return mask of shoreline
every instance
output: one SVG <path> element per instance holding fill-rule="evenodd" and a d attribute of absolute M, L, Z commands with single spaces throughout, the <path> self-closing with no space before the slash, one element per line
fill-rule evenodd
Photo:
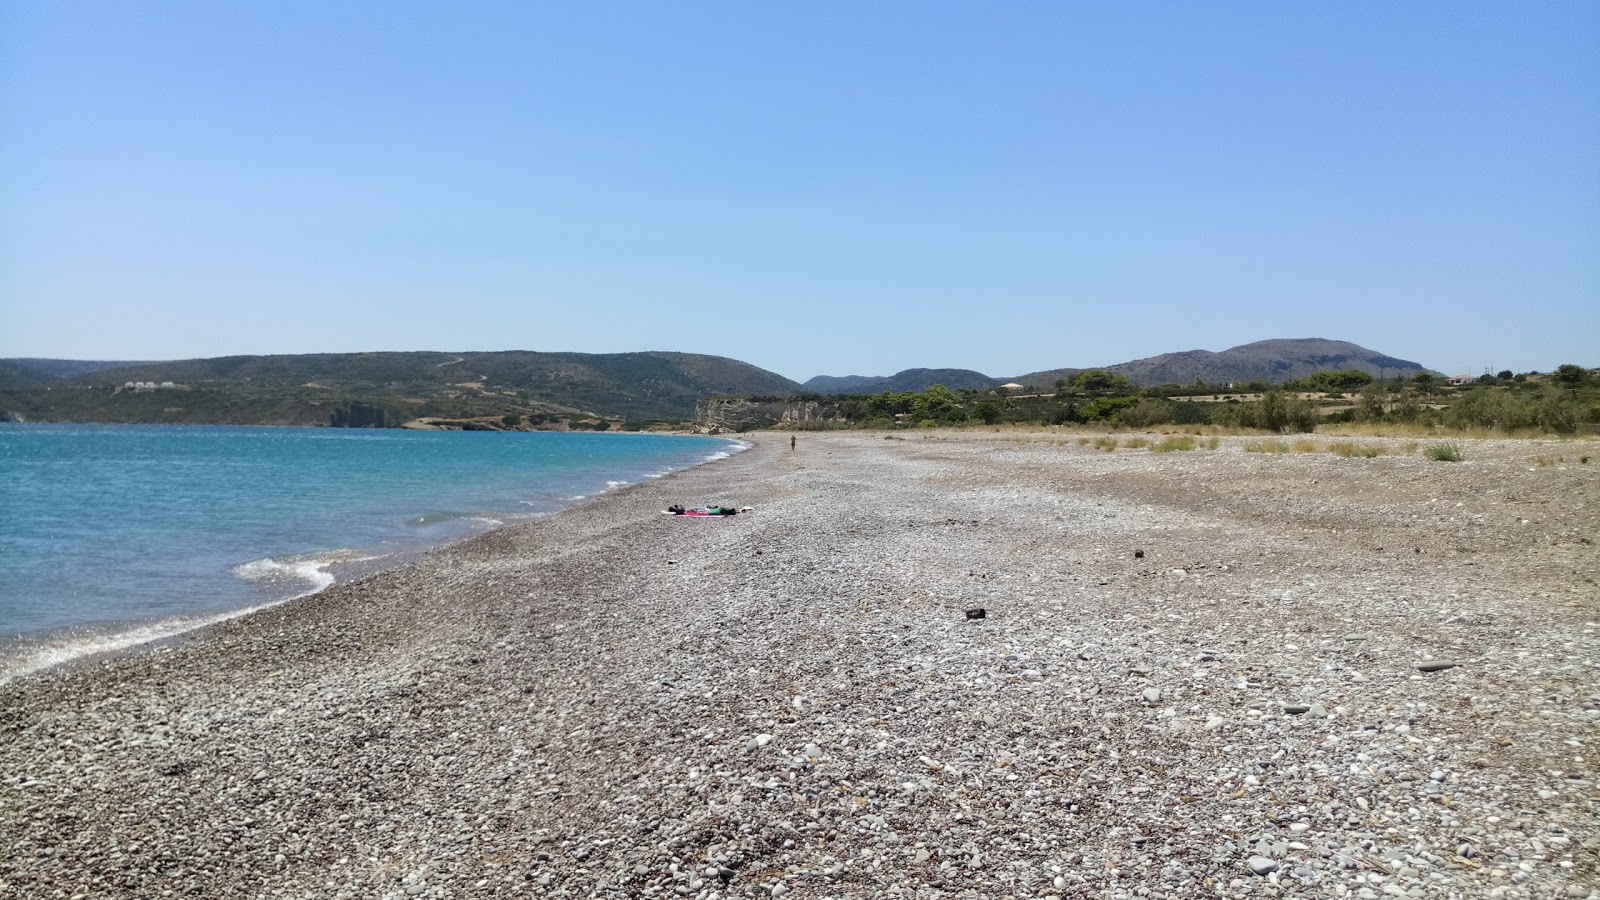
<path fill-rule="evenodd" d="M 1588 897 L 1597 879 L 1599 759 L 1588 746 L 1600 721 L 1600 561 L 1593 544 L 1600 467 L 1536 464 L 1537 442 L 1469 443 L 1466 463 L 1246 454 L 1238 437 L 1213 450 L 1160 454 L 1000 436 L 841 433 L 749 434 L 750 450 L 620 489 L 551 517 L 471 536 L 404 565 L 205 629 L 157 650 L 0 685 L 0 820 L 16 824 L 0 869 L 0 893 L 314 893 L 320 896 L 896 897 L 1109 896 L 1146 887 L 1173 897 L 1386 894 L 1386 884 L 1431 896 Z M 696 521 L 658 515 L 669 502 L 754 505 L 748 515 Z"/>
<path fill-rule="evenodd" d="M 207 609 L 167 616 L 93 620 L 60 625 L 44 629 L 0 635 L 0 685 L 39 674 L 147 652 L 185 639 L 185 635 L 269 608 L 315 596 L 335 586 L 409 564 L 437 550 L 500 528 L 555 516 L 619 490 L 734 456 L 748 448 L 749 443 L 736 438 L 722 438 L 726 446 L 688 465 L 665 472 L 640 474 L 638 482 L 609 481 L 585 494 L 567 498 L 564 505 L 534 513 L 507 511 L 455 518 L 466 525 L 463 532 L 432 544 L 407 545 L 383 550 L 349 546 L 302 552 L 289 557 L 264 557 L 235 564 L 229 568 L 234 577 L 246 582 L 253 580 L 239 573 L 243 568 L 267 566 L 284 569 L 286 559 L 295 563 L 296 577 L 306 588 L 283 596 L 259 599 L 238 606 Z M 157 427 L 210 428 L 217 426 L 163 425 Z"/>

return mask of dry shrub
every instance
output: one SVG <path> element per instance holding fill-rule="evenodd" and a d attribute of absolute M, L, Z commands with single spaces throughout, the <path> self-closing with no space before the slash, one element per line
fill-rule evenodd
<path fill-rule="evenodd" d="M 1330 444 L 1328 448 L 1331 453 L 1342 458 L 1358 457 L 1363 458 L 1373 458 L 1380 455 L 1385 451 L 1378 445 L 1359 445 L 1353 442 L 1335 442 Z"/>
<path fill-rule="evenodd" d="M 1149 447 L 1152 452 L 1163 453 L 1177 451 L 1190 451 L 1195 449 L 1197 445 L 1193 438 L 1185 436 L 1186 437 L 1170 437 Z"/>

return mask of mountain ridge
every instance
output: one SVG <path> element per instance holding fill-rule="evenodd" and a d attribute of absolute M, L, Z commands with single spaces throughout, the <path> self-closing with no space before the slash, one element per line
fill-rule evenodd
<path fill-rule="evenodd" d="M 736 359 L 671 351 L 601 354 L 525 351 L 381 351 L 361 353 L 214 357 L 99 368 L 71 378 L 51 377 L 51 360 L 0 360 L 0 409 L 24 417 L 71 421 L 202 421 L 229 424 L 328 424 L 334 409 L 352 403 L 381 406 L 392 419 L 500 415 L 605 417 L 614 419 L 677 421 L 693 418 L 696 402 L 704 396 L 794 394 L 803 390 L 796 382 Z M 129 383 L 158 385 L 154 388 L 123 389 Z"/>
<path fill-rule="evenodd" d="M 1199 380 L 1216 383 L 1264 381 L 1274 383 L 1304 377 L 1319 371 L 1357 369 L 1375 375 L 1413 373 L 1427 369 L 1419 363 L 1394 357 L 1349 342 L 1317 338 L 1280 339 L 1258 341 L 1233 347 L 1223 351 L 1191 350 L 1164 354 L 1096 368 L 1124 375 L 1135 385 L 1146 386 L 1167 383 L 1184 384 Z M 1020 376 L 1016 380 L 1026 384 L 1049 385 L 1059 378 L 1069 378 L 1084 368 L 1039 371 Z"/>
<path fill-rule="evenodd" d="M 1146 387 L 1161 384 L 1187 384 L 1198 380 L 1221 384 L 1258 381 L 1277 383 L 1328 370 L 1357 369 L 1376 376 L 1427 371 L 1421 364 L 1387 355 L 1349 342 L 1317 338 L 1266 339 L 1219 351 L 1187 350 L 1102 366 L 1071 367 L 1037 371 L 1010 378 L 993 377 L 968 369 L 908 369 L 891 376 L 815 376 L 803 383 L 806 389 L 819 394 L 874 393 L 886 391 L 919 391 L 935 383 L 952 388 L 987 388 L 1010 382 L 1045 388 L 1093 367 L 1124 375 L 1135 385 Z M 960 373 L 960 383 L 939 379 L 945 373 Z"/>
<path fill-rule="evenodd" d="M 816 376 L 803 384 L 737 359 L 673 351 L 601 354 L 508 350 L 504 351 L 393 351 L 221 357 L 155 362 L 84 361 L 19 358 L 0 360 L 0 418 L 50 421 L 318 425 L 352 421 L 403 422 L 426 418 L 513 418 L 549 427 L 594 420 L 683 421 L 694 418 L 698 402 L 713 397 L 756 397 L 920 391 L 933 384 L 983 390 L 1011 380 L 1044 389 L 1083 370 L 1064 367 L 1001 380 L 969 369 L 913 368 L 888 376 Z M 1423 366 L 1346 342 L 1307 338 L 1259 341 L 1221 351 L 1187 350 L 1103 367 L 1143 387 L 1162 383 L 1282 381 L 1330 369 L 1360 369 L 1375 375 L 1423 371 Z"/>
<path fill-rule="evenodd" d="M 825 394 L 878 393 L 886 391 L 920 391 L 933 384 L 940 384 L 951 389 L 970 388 L 988 388 L 998 386 L 1002 380 L 968 369 L 944 369 L 915 368 L 903 370 L 891 376 L 815 376 L 801 385 L 808 391 Z"/>

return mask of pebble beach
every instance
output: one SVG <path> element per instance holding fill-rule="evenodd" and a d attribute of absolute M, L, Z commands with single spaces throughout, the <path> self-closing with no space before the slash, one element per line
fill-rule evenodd
<path fill-rule="evenodd" d="M 1600 444 L 1590 441 L 1462 440 L 1464 461 L 1433 462 L 1407 439 L 1354 439 L 1382 456 L 1246 452 L 1247 437 L 1185 452 L 1098 448 L 1077 433 L 857 432 L 754 435 L 748 451 L 435 551 L 420 560 L 152 647 L 0 684 L 0 897 L 465 897 L 746 898 L 1233 897 L 1600 898 Z M 661 515 L 668 504 L 754 506 L 748 514 L 704 520 Z"/>

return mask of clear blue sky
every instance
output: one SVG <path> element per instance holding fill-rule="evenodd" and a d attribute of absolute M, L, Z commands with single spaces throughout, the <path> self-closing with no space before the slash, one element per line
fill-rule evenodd
<path fill-rule="evenodd" d="M 844 3 L 214 2 L 12 0 L 0 8 L 0 356 L 136 359 L 363 350 L 679 350 L 733 356 L 788 376 L 886 374 L 911 366 L 964 367 L 1002 376 L 1289 336 L 1344 339 L 1449 372 L 1600 364 L 1600 2 L 1297 3 L 853 2 Z"/>

